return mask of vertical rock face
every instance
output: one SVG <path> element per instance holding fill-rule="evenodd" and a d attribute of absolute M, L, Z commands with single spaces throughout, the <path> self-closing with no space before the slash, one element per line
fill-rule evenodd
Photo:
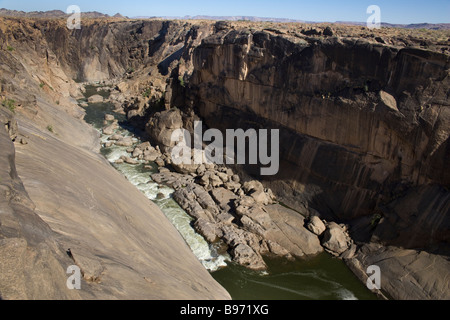
<path fill-rule="evenodd" d="M 267 31 L 228 30 L 222 31 L 204 39 L 201 45 L 196 48 L 193 55 L 194 71 L 191 82 L 193 98 L 208 126 L 222 129 L 259 127 L 280 129 L 281 168 L 279 174 L 266 182 L 283 197 L 287 203 L 296 203 L 302 196 L 323 213 L 334 218 L 351 219 L 371 213 L 377 205 L 392 198 L 399 185 L 418 186 L 428 184 L 450 185 L 450 177 L 447 169 L 449 156 L 450 111 L 448 97 L 450 60 L 447 55 L 420 49 L 394 47 L 357 39 L 335 37 L 312 41 L 288 35 L 280 36 Z M 446 230 L 446 223 L 437 222 L 436 228 Z M 288 192 L 299 196 L 289 197 Z M 442 214 L 449 215 L 447 209 Z"/>

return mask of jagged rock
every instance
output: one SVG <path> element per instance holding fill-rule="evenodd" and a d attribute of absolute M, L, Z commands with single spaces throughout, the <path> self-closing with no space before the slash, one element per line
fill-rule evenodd
<path fill-rule="evenodd" d="M 165 166 L 165 162 L 164 161 L 161 157 L 157 157 L 154 161 L 158 166 L 159 167 L 163 167 Z"/>
<path fill-rule="evenodd" d="M 124 162 L 128 164 L 135 165 L 139 164 L 139 161 L 136 160 L 130 157 L 125 156 L 121 156 L 120 160 L 121 159 Z"/>
<path fill-rule="evenodd" d="M 215 172 L 211 171 L 207 170 L 204 175 L 200 178 L 199 183 L 201 185 L 205 187 L 205 188 L 212 187 L 210 188 L 215 188 L 219 187 L 223 185 L 223 181 L 217 176 Z"/>
<path fill-rule="evenodd" d="M 228 173 L 220 172 L 216 172 L 216 174 L 222 181 L 223 182 L 225 183 L 229 181 L 230 179 L 230 177 L 226 174 Z"/>
<path fill-rule="evenodd" d="M 222 226 L 223 239 L 231 248 L 231 254 L 234 261 L 253 270 L 265 270 L 267 267 L 261 255 L 269 252 L 267 245 L 261 238 L 249 232 L 237 228 L 231 225 Z"/>
<path fill-rule="evenodd" d="M 143 155 L 144 152 L 140 149 L 139 148 L 135 148 L 133 151 L 132 156 L 133 158 L 137 158 L 142 155 Z"/>
<path fill-rule="evenodd" d="M 123 137 L 119 140 L 115 142 L 117 143 L 114 143 L 118 146 L 131 147 L 134 143 L 132 137 Z"/>
<path fill-rule="evenodd" d="M 216 188 L 211 191 L 211 194 L 216 203 L 218 204 L 221 209 L 227 212 L 233 211 L 232 210 L 234 201 L 239 198 L 234 194 L 234 193 L 224 188 Z"/>
<path fill-rule="evenodd" d="M 109 141 L 105 143 L 104 146 L 106 148 L 108 148 L 114 145 L 114 141 Z"/>
<path fill-rule="evenodd" d="M 118 123 L 112 123 L 112 124 L 102 129 L 103 134 L 106 135 L 113 135 L 115 132 L 119 127 Z"/>
<path fill-rule="evenodd" d="M 199 165 L 193 164 L 184 164 L 182 163 L 178 164 L 172 163 L 172 166 L 178 173 L 185 174 L 197 173 L 197 171 L 199 167 Z"/>
<path fill-rule="evenodd" d="M 108 140 L 117 141 L 123 139 L 123 136 L 119 134 L 113 134 L 112 136 L 108 138 Z"/>
<path fill-rule="evenodd" d="M 323 34 L 325 36 L 333 36 L 334 34 L 334 33 L 331 27 L 329 26 L 328 26 L 324 29 Z"/>
<path fill-rule="evenodd" d="M 252 248 L 244 244 L 240 244 L 232 249 L 232 253 L 234 261 L 235 261 L 241 265 L 253 270 L 257 271 L 266 270 L 267 266 L 264 261 L 260 254 L 256 253 Z"/>
<path fill-rule="evenodd" d="M 266 242 L 271 253 L 277 256 L 284 257 L 289 259 L 293 259 L 292 255 L 284 248 L 274 241 L 268 240 Z"/>
<path fill-rule="evenodd" d="M 241 184 L 233 181 L 229 181 L 224 183 L 224 187 L 228 190 L 233 191 L 231 192 L 237 193 L 242 186 Z"/>
<path fill-rule="evenodd" d="M 325 224 L 322 221 L 318 216 L 312 216 L 310 219 L 310 220 L 307 225 L 308 230 L 309 230 L 318 236 L 322 235 L 326 228 Z"/>
<path fill-rule="evenodd" d="M 384 111 L 392 111 L 397 113 L 399 112 L 396 99 L 390 94 L 382 90 L 379 93 L 380 100 L 381 100 L 379 105 L 378 108 Z"/>
<path fill-rule="evenodd" d="M 239 175 L 234 174 L 231 179 L 232 179 L 232 181 L 236 183 L 240 183 L 240 179 Z"/>
<path fill-rule="evenodd" d="M 144 151 L 149 149 L 153 147 L 151 146 L 150 142 L 143 142 L 136 146 L 136 148 L 141 150 Z"/>
<path fill-rule="evenodd" d="M 243 185 L 243 190 L 248 194 L 252 193 L 250 192 L 260 191 L 264 191 L 264 187 L 261 182 L 254 180 L 246 182 Z"/>
<path fill-rule="evenodd" d="M 228 21 L 217 21 L 214 26 L 215 26 L 216 32 L 226 30 L 231 28 L 231 23 Z"/>
<path fill-rule="evenodd" d="M 262 190 L 257 190 L 253 192 L 250 195 L 257 203 L 265 205 L 271 204 L 272 202 L 269 196 Z"/>
<path fill-rule="evenodd" d="M 345 252 L 349 247 L 351 243 L 348 235 L 343 228 L 334 222 L 330 222 L 327 227 L 326 231 L 324 233 L 322 241 L 323 246 L 334 254 L 339 255 Z"/>
<path fill-rule="evenodd" d="M 174 200 L 193 217 L 199 219 L 203 219 L 207 221 L 213 222 L 215 221 L 214 216 L 218 214 L 220 210 L 219 210 L 214 201 L 211 197 L 204 189 L 199 186 L 192 183 L 187 183 L 187 184 L 177 189 L 173 195 Z"/>
<path fill-rule="evenodd" d="M 165 197 L 165 194 L 161 193 L 158 193 L 156 198 L 159 200 L 164 199 L 165 199 L 166 195 Z"/>
<path fill-rule="evenodd" d="M 215 242 L 223 236 L 223 233 L 220 227 L 218 227 L 216 223 L 212 223 L 208 221 L 201 218 L 200 218 L 194 223 L 195 228 L 201 235 L 205 237 L 206 241 L 210 243 L 214 243 Z"/>

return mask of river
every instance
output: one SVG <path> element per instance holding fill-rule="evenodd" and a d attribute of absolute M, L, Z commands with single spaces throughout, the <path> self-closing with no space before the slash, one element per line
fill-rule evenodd
<path fill-rule="evenodd" d="M 156 164 L 144 165 L 114 164 L 123 155 L 128 155 L 126 147 L 113 146 L 109 148 L 102 148 L 101 152 L 117 170 L 121 172 L 125 177 L 159 207 L 180 233 L 195 255 L 210 272 L 215 279 L 226 289 L 235 300 L 368 300 L 377 299 L 375 295 L 363 285 L 341 260 L 324 253 L 312 258 L 289 261 L 282 259 L 267 259 L 268 272 L 254 272 L 232 263 L 229 255 L 218 250 L 217 246 L 208 244 L 203 237 L 196 233 L 192 226 L 193 219 L 172 199 L 173 189 L 163 185 L 159 185 L 151 180 L 150 175 L 158 170 Z M 105 113 L 114 114 L 120 125 L 119 133 L 125 136 L 133 136 L 133 128 L 127 124 L 125 116 L 113 112 L 113 105 L 109 103 L 89 104 L 86 108 L 85 121 L 101 132 Z M 95 87 L 86 86 L 86 98 L 97 93 Z M 106 142 L 109 136 L 102 135 L 101 140 Z M 136 138 L 136 144 L 141 142 Z"/>

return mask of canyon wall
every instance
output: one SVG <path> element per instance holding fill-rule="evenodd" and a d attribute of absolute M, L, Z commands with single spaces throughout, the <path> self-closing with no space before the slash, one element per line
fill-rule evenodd
<path fill-rule="evenodd" d="M 351 37 L 308 37 L 265 30 L 253 32 L 228 28 L 208 37 L 193 52 L 194 71 L 190 81 L 191 99 L 208 126 L 224 130 L 228 128 L 259 128 L 280 129 L 280 172 L 272 177 L 261 177 L 289 206 L 298 207 L 307 204 L 320 212 L 324 217 L 346 221 L 373 214 L 383 207 L 384 223 L 391 222 L 390 230 L 385 232 L 384 240 L 397 244 L 405 244 L 404 238 L 416 234 L 405 243 L 412 247 L 448 240 L 449 218 L 448 188 L 450 184 L 449 170 L 450 146 L 449 137 L 450 127 L 449 76 L 450 60 L 448 55 L 417 48 L 404 48 Z M 411 197 L 411 191 L 421 206 L 413 213 L 403 205 L 389 205 L 400 197 Z M 255 168 L 247 167 L 247 172 L 257 175 Z M 421 228 L 420 236 L 414 232 Z M 403 234 L 404 229 L 410 231 L 407 235 Z"/>

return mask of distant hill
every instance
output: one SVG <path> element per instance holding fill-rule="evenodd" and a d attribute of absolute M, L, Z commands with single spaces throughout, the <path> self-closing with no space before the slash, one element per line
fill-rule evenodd
<path fill-rule="evenodd" d="M 178 20 L 176 19 L 185 20 L 215 20 L 236 21 L 240 21 L 242 20 L 254 22 L 259 22 L 296 23 L 325 23 L 327 22 L 309 21 L 292 19 L 282 18 L 259 17 L 251 16 L 214 16 L 198 15 L 196 16 L 191 16 L 177 17 L 169 16 L 157 17 L 143 16 L 133 17 L 133 19 L 163 19 Z M 428 23 L 408 24 L 401 24 L 381 23 L 382 27 L 402 28 L 411 29 L 421 29 L 446 30 L 450 30 L 450 23 L 446 23 L 432 24 Z M 341 24 L 358 25 L 365 26 L 366 22 L 338 21 L 333 23 L 337 24 Z"/>
<path fill-rule="evenodd" d="M 0 11 L 0 16 L 9 17 L 16 17 L 39 18 L 65 18 L 70 15 L 65 12 L 60 10 L 42 11 L 38 11 L 26 12 L 22 11 L 10 10 L 2 8 Z M 110 18 L 109 15 L 94 11 L 95 12 L 81 12 L 82 17 L 87 18 Z M 118 13 L 112 17 L 117 18 L 126 18 Z"/>
<path fill-rule="evenodd" d="M 432 24 L 428 23 L 406 24 L 398 24 L 384 23 L 385 22 L 381 23 L 382 28 L 383 27 L 394 28 L 417 29 L 421 29 L 440 30 L 450 30 L 450 23 L 446 23 Z M 337 21 L 336 24 L 340 24 L 357 25 L 365 26 L 367 24 L 362 22 L 341 21 Z"/>
<path fill-rule="evenodd" d="M 186 16 L 182 17 L 166 16 L 140 16 L 132 17 L 132 19 L 156 19 L 179 20 L 215 20 L 238 21 L 265 22 L 288 23 L 322 23 L 320 22 L 281 18 L 261 17 L 251 16 L 216 16 L 199 15 L 195 16 Z M 0 11 L 0 16 L 17 17 L 42 18 L 65 18 L 69 15 L 60 10 L 26 12 L 22 11 L 10 10 L 2 8 Z M 428 23 L 406 24 L 400 24 L 382 23 L 382 27 L 402 28 L 411 29 L 450 30 L 450 23 L 446 23 L 432 24 Z M 104 14 L 99 12 L 93 11 L 95 12 L 82 12 L 82 17 L 87 18 L 111 18 L 108 14 Z M 358 25 L 365 26 L 364 22 L 341 21 L 337 21 L 336 24 L 341 24 Z M 112 18 L 122 19 L 127 19 L 127 17 L 117 13 Z"/>

